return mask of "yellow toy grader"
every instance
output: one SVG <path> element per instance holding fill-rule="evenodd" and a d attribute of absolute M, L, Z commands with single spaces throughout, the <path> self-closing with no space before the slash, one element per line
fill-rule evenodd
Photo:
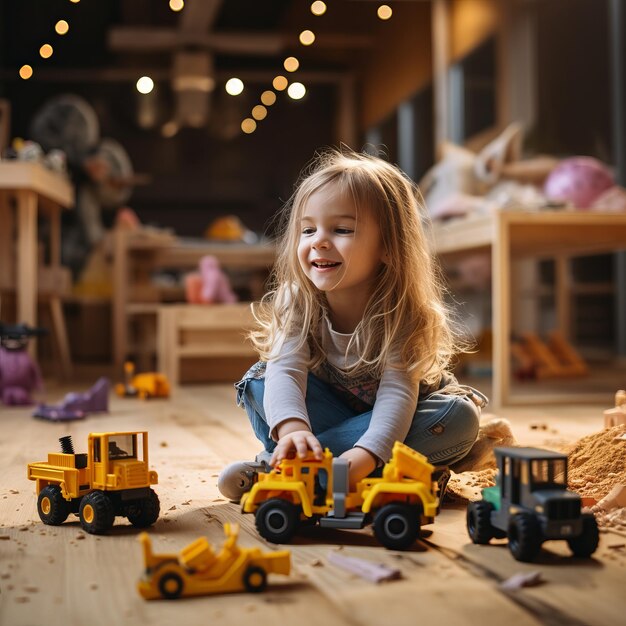
<path fill-rule="evenodd" d="M 145 571 L 138 584 L 138 591 L 144 599 L 173 599 L 183 596 L 193 596 L 240 591 L 261 592 L 267 587 L 267 573 L 290 574 L 290 552 L 286 550 L 271 552 L 264 552 L 259 548 L 242 548 L 237 545 L 239 526 L 226 523 L 224 527 L 226 539 L 220 551 L 216 554 L 206 538 L 202 537 L 191 543 L 178 554 L 153 554 L 150 539 L 147 533 L 141 533 L 140 538 L 143 548 Z"/>

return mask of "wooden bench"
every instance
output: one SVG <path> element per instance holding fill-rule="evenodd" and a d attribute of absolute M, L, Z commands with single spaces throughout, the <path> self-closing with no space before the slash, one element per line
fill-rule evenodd
<path fill-rule="evenodd" d="M 157 307 L 157 354 L 158 370 L 169 378 L 171 385 L 178 385 L 184 378 L 186 382 L 235 382 L 257 359 L 257 355 L 251 344 L 245 338 L 245 333 L 253 327 L 254 320 L 249 303 L 200 305 L 184 304 L 164 304 Z"/>

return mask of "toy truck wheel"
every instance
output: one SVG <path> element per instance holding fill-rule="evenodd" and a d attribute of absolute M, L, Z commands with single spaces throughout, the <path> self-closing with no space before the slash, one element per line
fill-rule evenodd
<path fill-rule="evenodd" d="M 51 525 L 60 525 L 66 520 L 70 512 L 70 507 L 68 502 L 63 498 L 60 488 L 56 485 L 48 485 L 41 490 L 38 497 L 37 507 L 40 518 L 44 524 Z"/>
<path fill-rule="evenodd" d="M 491 513 L 495 507 L 489 502 L 483 501 L 470 502 L 467 509 L 466 522 L 468 533 L 473 543 L 483 545 L 487 544 L 496 534 L 495 530 L 491 523 Z"/>
<path fill-rule="evenodd" d="M 285 543 L 289 542 L 295 533 L 298 526 L 299 512 L 297 507 L 290 502 L 279 498 L 273 498 L 261 504 L 257 510 L 255 517 L 255 521 L 257 529 L 260 535 L 269 541 L 276 543 Z"/>
<path fill-rule="evenodd" d="M 379 542 L 387 548 L 395 550 L 403 550 L 409 548 L 415 541 L 419 535 L 420 527 L 420 511 L 418 507 L 399 503 L 390 503 L 381 508 L 376 515 L 373 525 L 374 533 Z"/>
<path fill-rule="evenodd" d="M 599 541 L 599 532 L 596 520 L 592 513 L 582 514 L 582 531 L 579 536 L 568 539 L 569 548 L 576 557 L 587 558 L 593 554 L 597 548 Z"/>
<path fill-rule="evenodd" d="M 536 517 L 528 513 L 520 513 L 513 516 L 510 521 L 507 532 L 509 549 L 516 560 L 529 562 L 534 560 L 538 553 L 541 547 L 541 530 Z"/>
<path fill-rule="evenodd" d="M 138 502 L 130 507 L 127 517 L 131 524 L 138 528 L 145 528 L 150 526 L 156 522 L 159 516 L 160 510 L 160 503 L 157 494 L 150 488 L 149 496 Z"/>
<path fill-rule="evenodd" d="M 82 528 L 87 532 L 91 534 L 102 534 L 107 532 L 113 525 L 115 515 L 112 503 L 107 495 L 101 491 L 96 490 L 83 497 L 80 505 L 79 516 Z"/>
<path fill-rule="evenodd" d="M 181 595 L 184 587 L 184 582 L 181 576 L 175 572 L 167 572 L 159 579 L 158 588 L 162 596 L 167 599 L 176 599 Z"/>
<path fill-rule="evenodd" d="M 267 573 L 262 567 L 256 566 L 249 566 L 244 573 L 243 580 L 245 588 L 248 592 L 252 592 L 256 593 L 261 592 L 267 587 Z"/>

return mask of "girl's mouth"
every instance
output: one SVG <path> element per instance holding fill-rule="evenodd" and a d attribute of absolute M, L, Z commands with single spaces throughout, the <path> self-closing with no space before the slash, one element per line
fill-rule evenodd
<path fill-rule="evenodd" d="M 312 261 L 311 263 L 315 268 L 320 269 L 328 269 L 332 268 L 337 267 L 342 264 L 340 262 L 324 261 Z"/>

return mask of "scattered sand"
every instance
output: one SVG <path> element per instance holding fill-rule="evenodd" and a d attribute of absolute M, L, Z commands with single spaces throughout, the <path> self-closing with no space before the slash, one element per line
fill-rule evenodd
<path fill-rule="evenodd" d="M 599 500 L 609 493 L 616 484 L 626 484 L 626 441 L 618 439 L 626 430 L 626 425 L 619 425 L 612 428 L 584 437 L 577 442 L 569 452 L 568 473 L 569 487 L 582 496 L 592 497 Z"/>

